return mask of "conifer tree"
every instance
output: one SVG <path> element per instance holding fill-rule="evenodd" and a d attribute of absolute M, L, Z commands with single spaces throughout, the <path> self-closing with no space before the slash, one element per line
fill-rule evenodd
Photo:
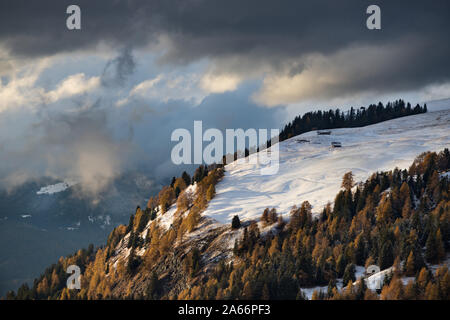
<path fill-rule="evenodd" d="M 445 250 L 444 243 L 442 239 L 441 231 L 439 228 L 436 233 L 436 249 L 437 261 L 440 262 L 445 259 Z"/>
<path fill-rule="evenodd" d="M 191 183 L 192 182 L 191 179 L 190 175 L 185 171 L 183 171 L 182 176 L 181 176 L 184 181 L 186 186 L 189 186 Z"/>
<path fill-rule="evenodd" d="M 235 215 L 232 220 L 232 226 L 231 224 L 232 229 L 239 229 L 241 225 L 240 219 L 239 219 L 238 215 Z"/>
<path fill-rule="evenodd" d="M 394 261 L 394 255 L 391 241 L 388 240 L 388 241 L 383 244 L 382 247 L 380 254 L 379 261 L 379 265 L 381 270 L 388 268 L 392 266 Z"/>
<path fill-rule="evenodd" d="M 154 270 L 151 274 L 150 280 L 149 283 L 147 290 L 147 299 L 155 300 L 159 298 L 160 285 L 157 273 Z"/>
<path fill-rule="evenodd" d="M 265 208 L 261 217 L 261 221 L 265 224 L 267 224 L 269 220 L 269 208 L 266 208 L 266 210 Z"/>
<path fill-rule="evenodd" d="M 263 287 L 261 298 L 261 300 L 270 300 L 270 293 L 266 282 Z"/>
<path fill-rule="evenodd" d="M 411 250 L 409 255 L 408 256 L 405 267 L 405 272 L 407 276 L 414 276 L 415 274 L 415 260 L 414 255 L 412 250 Z"/>
<path fill-rule="evenodd" d="M 355 265 L 351 263 L 346 266 L 343 277 L 343 283 L 348 283 L 349 281 L 353 282 L 356 280 L 355 273 Z"/>
<path fill-rule="evenodd" d="M 206 196 L 207 201 L 211 201 L 215 194 L 215 189 L 214 184 L 212 184 L 208 187 L 207 191 Z"/>
<path fill-rule="evenodd" d="M 336 269 L 338 277 L 342 277 L 344 275 L 345 269 L 347 265 L 346 260 L 343 254 L 340 254 L 338 258 L 336 264 Z"/>
<path fill-rule="evenodd" d="M 129 222 L 127 226 L 126 233 L 130 232 L 133 228 L 134 216 L 133 213 L 131 216 L 130 214 Z"/>
<path fill-rule="evenodd" d="M 437 262 L 438 258 L 438 246 L 436 236 L 436 234 L 432 229 L 429 233 L 426 243 L 425 257 L 428 262 L 433 263 Z"/>
<path fill-rule="evenodd" d="M 347 191 L 351 190 L 351 189 L 353 186 L 354 182 L 353 175 L 352 171 L 348 171 L 350 172 L 345 173 L 343 177 L 342 184 L 341 186 Z"/>

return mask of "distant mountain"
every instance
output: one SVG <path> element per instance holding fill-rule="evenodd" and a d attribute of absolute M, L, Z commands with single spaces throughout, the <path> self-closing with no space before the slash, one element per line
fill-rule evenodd
<path fill-rule="evenodd" d="M 2 245 L 0 249 L 0 294 L 4 294 L 8 290 L 13 289 L 23 282 L 32 280 L 48 264 L 80 247 L 87 247 L 88 243 L 100 244 L 116 224 L 127 222 L 137 205 L 144 205 L 150 196 L 160 189 L 160 185 L 147 178 L 143 174 L 135 172 L 128 172 L 115 179 L 106 190 L 93 197 L 83 195 L 78 184 L 74 181 L 59 180 L 45 177 L 26 183 L 11 191 L 0 191 L 0 238 Z"/>

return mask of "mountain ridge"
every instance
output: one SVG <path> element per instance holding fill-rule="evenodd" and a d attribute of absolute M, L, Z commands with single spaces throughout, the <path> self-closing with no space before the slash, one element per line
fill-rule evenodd
<path fill-rule="evenodd" d="M 256 243 L 276 238 L 283 229 L 287 222 L 279 217 L 276 225 L 259 222 L 255 225 L 256 215 L 242 221 L 243 227 L 236 230 L 229 227 L 230 219 L 223 221 L 216 219 L 210 212 L 214 211 L 214 201 L 220 200 L 226 187 L 220 187 L 230 178 L 229 174 L 237 164 L 233 163 L 226 166 L 224 181 L 221 181 L 221 167 L 214 168 L 209 172 L 203 172 L 194 187 L 195 199 L 190 200 L 201 208 L 196 216 L 191 214 L 192 206 L 186 211 L 178 210 L 179 203 L 169 205 L 149 203 L 145 211 L 138 208 L 126 231 L 124 226 L 117 227 L 109 237 L 107 247 L 101 248 L 93 256 L 87 257 L 83 254 L 88 272 L 85 286 L 92 288 L 99 285 L 98 291 L 102 293 L 92 295 L 86 287 L 80 292 L 81 297 L 90 298 L 121 297 L 147 298 L 164 296 L 182 298 L 195 297 L 198 293 L 191 293 L 204 281 L 208 282 L 208 274 L 217 272 L 217 268 L 227 269 L 227 265 L 222 265 L 223 261 L 241 255 L 242 245 L 250 237 Z M 414 117 L 429 117 L 429 122 L 442 121 L 441 126 L 445 129 L 449 122 L 449 112 L 439 113 L 431 113 Z M 205 201 L 203 193 L 195 190 L 199 185 L 204 190 L 216 187 L 216 195 Z M 142 230 L 135 226 L 141 225 L 140 218 L 156 210 L 156 217 L 148 222 Z M 434 144 L 435 149 L 449 144 L 449 136 L 441 133 L 441 140 Z M 150 271 L 142 273 L 133 269 L 147 268 L 149 261 L 160 261 Z M 55 298 L 76 298 L 68 290 L 62 289 Z M 63 266 L 74 260 L 70 257 L 59 262 L 60 274 Z M 312 207 L 304 201 L 300 209 L 311 212 Z M 391 133 L 384 132 L 385 136 L 395 135 L 399 128 L 393 125 Z M 182 228 L 192 215 L 194 220 L 193 226 Z M 281 144 L 289 146 L 292 142 L 300 144 L 295 137 Z M 407 127 L 417 119 L 406 121 L 402 119 L 403 124 Z M 98 272 L 100 277 L 92 285 L 93 278 Z M 159 226 L 160 220 L 169 218 L 170 220 Z M 159 194 L 161 200 L 170 188 Z M 173 251 L 170 255 L 160 254 L 166 250 Z M 115 282 L 116 273 L 124 275 Z M 329 215 L 324 208 L 321 217 Z M 185 185 L 181 191 L 180 196 L 187 190 Z M 394 174 L 398 175 L 402 170 L 395 169 Z M 74 256 L 76 262 L 80 258 L 79 253 Z M 312 139 L 313 132 L 305 135 Z M 427 130 L 433 126 L 421 126 Z M 392 120 L 383 124 L 392 125 Z M 217 178 L 209 179 L 217 174 Z M 380 178 L 376 174 L 376 182 Z M 302 199 L 297 199 L 299 205 Z M 415 153 L 421 152 L 416 148 Z M 109 274 L 112 269 L 117 270 Z M 369 179 L 374 179 L 375 174 Z M 382 173 L 381 178 L 386 174 Z M 108 285 L 109 281 L 114 281 Z"/>

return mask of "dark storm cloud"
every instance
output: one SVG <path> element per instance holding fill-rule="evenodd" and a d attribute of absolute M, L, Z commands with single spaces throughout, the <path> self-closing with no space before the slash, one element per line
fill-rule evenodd
<path fill-rule="evenodd" d="M 382 10 L 382 32 L 368 31 L 365 26 L 366 15 L 364 10 L 374 1 L 337 1 L 333 0 L 297 1 L 252 0 L 244 1 L 199 0 L 157 1 L 77 1 L 82 13 L 82 31 L 70 31 L 65 28 L 66 7 L 74 1 L 39 1 L 3 0 L 0 5 L 0 37 L 15 53 L 27 55 L 49 54 L 55 52 L 95 46 L 101 41 L 122 45 L 143 46 L 155 40 L 158 35 L 167 34 L 177 41 L 167 57 L 182 61 L 200 57 L 253 52 L 267 54 L 277 51 L 281 54 L 297 54 L 315 51 L 328 52 L 355 42 L 381 42 L 396 41 L 401 37 L 411 35 L 442 41 L 441 45 L 448 49 L 447 36 L 450 24 L 450 3 L 446 1 L 376 1 Z"/>
<path fill-rule="evenodd" d="M 136 64 L 130 48 L 124 48 L 119 56 L 107 62 L 102 74 L 101 81 L 102 85 L 107 87 L 116 86 L 122 86 L 125 82 L 128 77 L 134 72 Z"/>
<path fill-rule="evenodd" d="M 166 38 L 159 61 L 163 63 L 188 63 L 208 56 L 218 64 L 231 57 L 250 62 L 246 68 L 242 63 L 234 66 L 237 71 L 246 72 L 259 67 L 254 61 L 279 69 L 286 60 L 294 58 L 298 59 L 312 53 L 329 55 L 351 46 L 371 45 L 376 47 L 395 46 L 397 54 L 384 59 L 399 59 L 397 64 L 387 60 L 389 66 L 381 80 L 376 75 L 375 86 L 396 86 L 411 89 L 433 82 L 448 81 L 450 72 L 448 32 L 450 28 L 450 2 L 445 0 L 427 1 L 375 1 L 381 8 L 382 29 L 378 31 L 368 30 L 365 25 L 367 16 L 366 9 L 373 1 L 364 0 L 352 1 L 319 0 L 315 1 L 234 0 L 226 1 L 213 0 L 139 1 L 92 1 L 82 0 L 75 2 L 81 7 L 82 19 L 82 30 L 70 31 L 65 28 L 66 8 L 73 1 L 41 1 L 3 0 L 0 4 L 0 44 L 8 49 L 13 56 L 38 56 L 68 51 L 92 48 L 103 42 L 115 48 L 125 48 L 156 47 L 159 39 Z M 286 71 L 290 75 L 303 70 L 303 66 L 299 64 L 291 70 Z M 379 68 L 378 64 L 361 66 L 362 71 Z M 399 76 L 402 72 L 401 82 L 388 80 Z M 363 81 L 359 85 L 370 85 L 369 81 Z M 364 64 L 372 64 L 369 58 Z"/>

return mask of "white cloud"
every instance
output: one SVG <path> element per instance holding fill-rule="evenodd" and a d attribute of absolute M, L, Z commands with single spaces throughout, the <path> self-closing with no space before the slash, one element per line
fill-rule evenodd
<path fill-rule="evenodd" d="M 423 100 L 426 101 L 445 99 L 449 98 L 450 96 L 450 82 L 445 82 L 447 83 L 443 83 L 430 85 L 424 88 Z"/>
<path fill-rule="evenodd" d="M 27 65 L 21 68 L 16 67 L 13 60 L 9 63 L 13 66 L 6 83 L 0 80 L 0 112 L 10 109 L 22 106 L 29 106 L 40 102 L 44 91 L 40 88 L 36 88 L 35 84 L 41 74 L 50 64 L 49 59 L 43 59 L 32 65 Z"/>
<path fill-rule="evenodd" d="M 30 103 L 35 97 L 32 95 L 37 92 L 35 90 L 31 91 L 33 85 L 37 78 L 33 75 L 32 75 L 21 78 L 16 78 L 10 79 L 8 83 L 5 85 L 0 84 L 0 112 L 5 111 L 5 110 Z"/>
<path fill-rule="evenodd" d="M 80 139 L 73 146 L 73 153 L 70 158 L 64 159 L 66 162 L 60 164 L 67 167 L 67 173 L 69 177 L 74 177 L 75 180 L 81 182 L 82 190 L 87 194 L 95 195 L 105 189 L 109 184 L 112 179 L 118 175 L 121 169 L 120 152 L 123 151 L 118 145 L 102 136 L 95 133 L 92 135 L 87 135 L 84 139 Z"/>
<path fill-rule="evenodd" d="M 48 102 L 52 103 L 62 99 L 68 98 L 73 96 L 92 91 L 96 89 L 100 86 L 100 77 L 96 77 L 86 78 L 85 73 L 79 73 L 70 76 L 60 82 L 56 89 L 48 92 L 45 95 Z"/>
<path fill-rule="evenodd" d="M 407 88 L 402 81 L 414 67 L 409 64 L 412 55 L 416 54 L 414 50 L 408 51 L 404 47 L 396 45 L 386 46 L 371 46 L 352 46 L 329 55 L 317 54 L 312 54 L 305 57 L 299 57 L 286 62 L 287 67 L 277 71 L 268 73 L 264 78 L 262 88 L 252 97 L 256 102 L 269 107 L 284 104 L 292 104 L 304 102 L 310 100 L 321 100 L 352 99 L 356 96 L 372 93 L 380 95 L 397 92 L 403 92 Z M 398 78 L 398 86 L 392 85 L 396 79 L 390 79 L 390 83 L 382 80 L 394 69 L 399 70 L 394 76 Z"/>
<path fill-rule="evenodd" d="M 238 85 L 242 82 L 242 78 L 235 74 L 212 74 L 208 73 L 203 76 L 200 82 L 200 85 L 202 89 L 209 93 L 221 93 L 229 91 L 233 91 L 237 89 Z"/>
<path fill-rule="evenodd" d="M 137 85 L 130 91 L 130 95 L 143 95 L 151 89 L 155 87 L 156 84 L 160 82 L 163 78 L 163 76 L 161 75 L 159 75 L 155 78 L 146 80 L 142 82 Z"/>
<path fill-rule="evenodd" d="M 3 79 L 0 76 L 0 112 L 22 107 L 32 109 L 41 104 L 48 103 L 53 103 L 66 98 L 96 90 L 100 85 L 100 77 L 93 77 L 89 78 L 83 73 L 79 73 L 71 75 L 60 81 L 57 85 L 55 89 L 48 91 L 39 85 L 38 82 L 43 72 L 49 68 L 58 59 L 54 58 L 44 58 L 31 63 L 24 61 L 11 59 L 7 62 L 12 66 Z"/>
<path fill-rule="evenodd" d="M 153 96 L 152 89 L 164 78 L 163 75 L 158 75 L 157 77 L 150 79 L 144 81 L 134 86 L 132 90 L 131 89 L 128 95 L 128 96 L 124 98 L 119 100 L 116 102 L 116 106 L 120 107 L 130 102 L 130 99 L 137 96 L 142 97 L 149 96 Z"/>
<path fill-rule="evenodd" d="M 196 73 L 189 73 L 181 74 L 174 72 L 170 73 L 160 74 L 154 78 L 143 81 L 133 87 L 129 92 L 127 96 L 117 101 L 115 106 L 121 107 L 131 102 L 136 99 L 154 99 L 165 102 L 172 100 L 184 100 L 188 101 L 193 100 L 198 103 L 207 95 L 203 90 L 199 88 L 199 75 Z"/>

